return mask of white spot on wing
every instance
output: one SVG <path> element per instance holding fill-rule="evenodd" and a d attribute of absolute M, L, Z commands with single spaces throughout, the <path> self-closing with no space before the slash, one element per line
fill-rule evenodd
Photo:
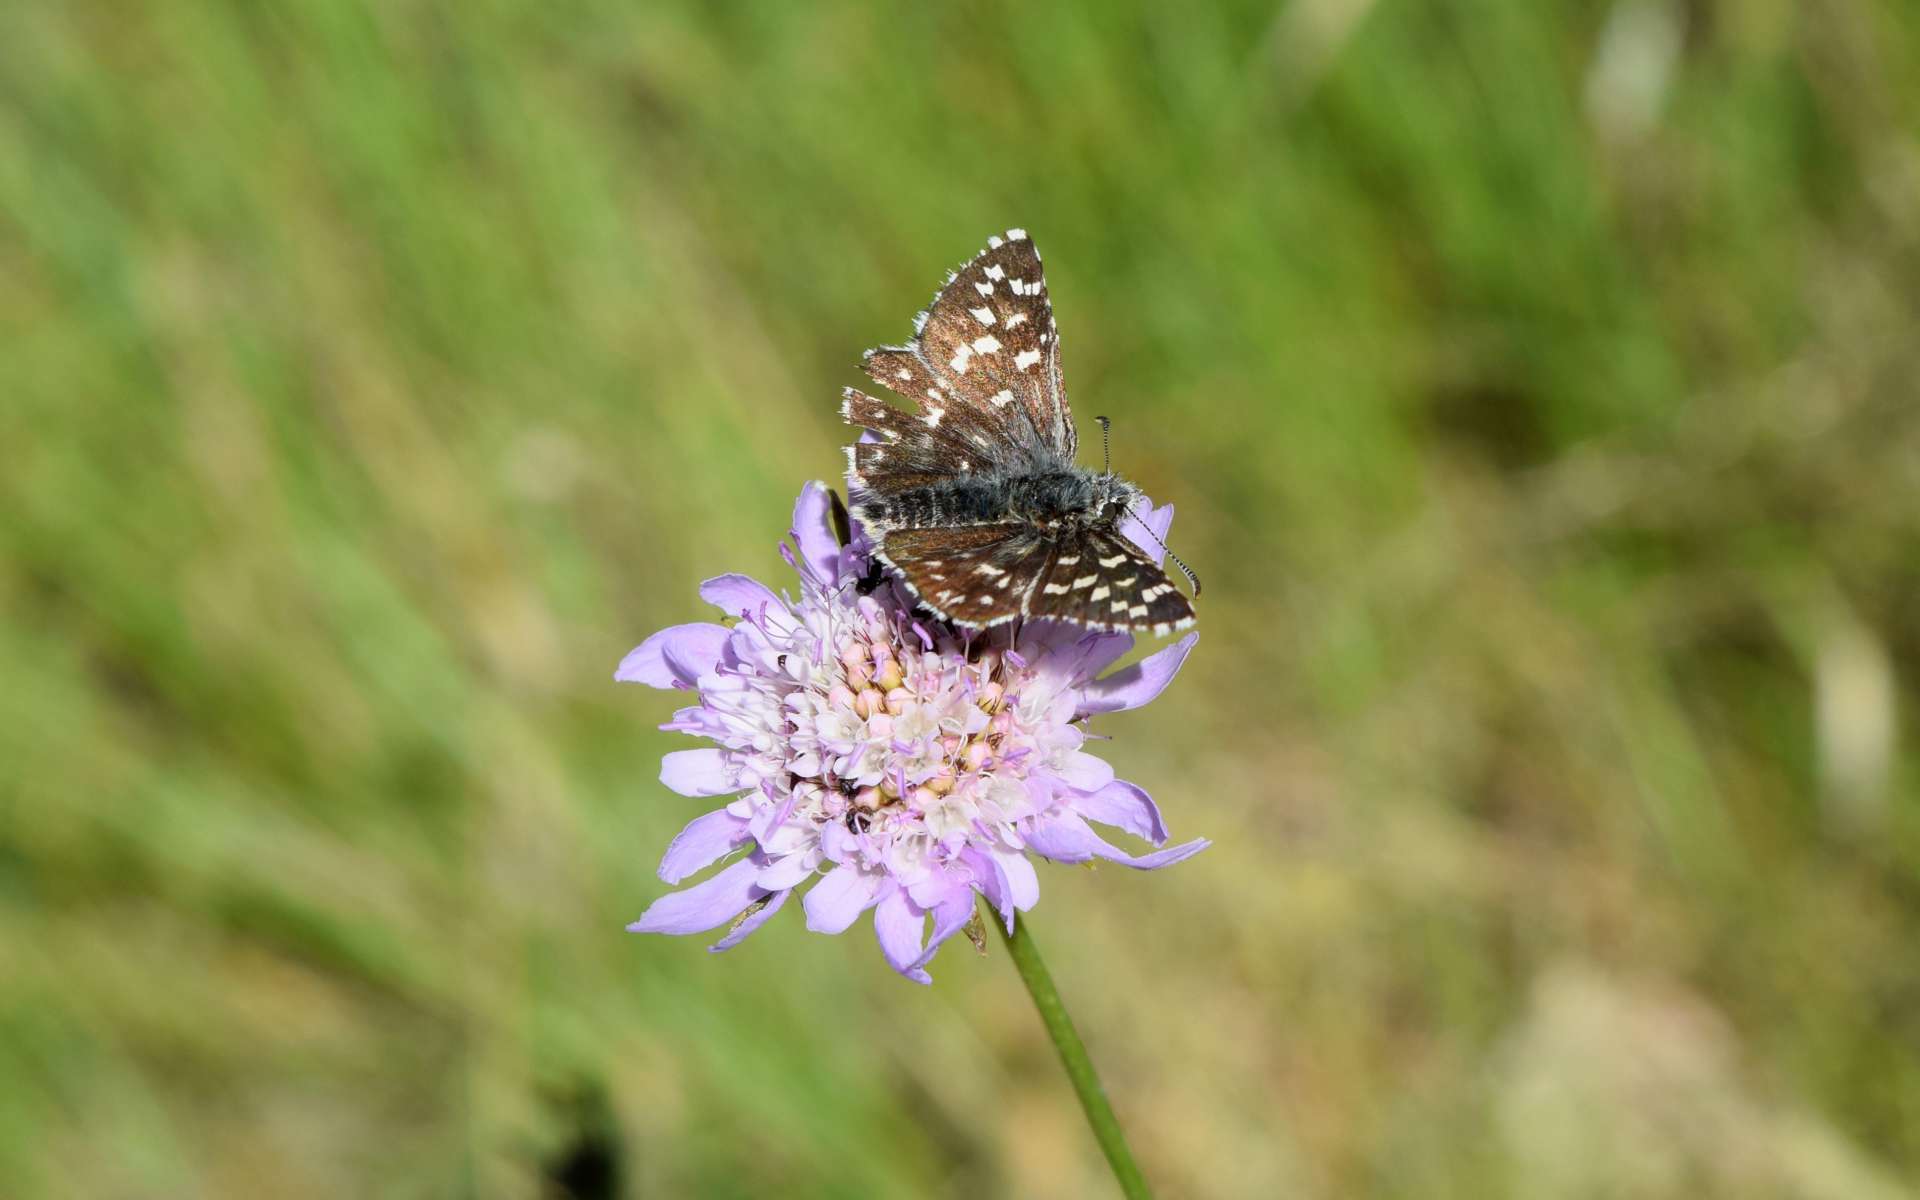
<path fill-rule="evenodd" d="M 1110 568 L 1121 564 L 1126 561 L 1127 557 L 1124 553 L 1110 557 L 1100 558 L 1099 562 L 1102 567 Z"/>
<path fill-rule="evenodd" d="M 1110 595 L 1110 588 L 1106 586 L 1102 586 L 1094 589 L 1090 594 L 1088 598 L 1092 601 L 1097 601 L 1105 599 Z"/>
<path fill-rule="evenodd" d="M 1049 583 L 1044 586 L 1043 591 L 1047 594 L 1065 594 L 1069 589 L 1067 585 L 1063 584 L 1055 584 Z"/>
<path fill-rule="evenodd" d="M 994 394 L 990 399 L 990 403 L 996 407 L 1003 407 L 1012 401 L 1014 397 L 1010 390 L 1002 389 Z"/>
<path fill-rule="evenodd" d="M 1024 229 L 1014 228 L 1007 231 L 1007 235 L 1008 240 L 1012 241 L 1027 240 L 1028 234 Z"/>
<path fill-rule="evenodd" d="M 993 293 L 993 285 L 989 282 L 977 282 L 974 286 L 981 296 L 991 296 Z"/>
<path fill-rule="evenodd" d="M 1092 586 L 1098 579 L 1098 575 L 1087 575 L 1075 579 L 1072 585 L 1075 590 Z"/>
<path fill-rule="evenodd" d="M 984 273 L 987 279 L 997 281 L 1004 279 L 1005 277 L 1004 269 L 997 264 L 990 264 L 984 269 Z"/>
<path fill-rule="evenodd" d="M 1028 314 L 1024 311 L 1017 311 L 1009 316 L 1005 322 L 1005 328 L 1010 329 L 1014 328 L 1028 320 Z"/>
<path fill-rule="evenodd" d="M 996 323 L 996 317 L 991 308 L 985 307 L 970 309 L 970 314 L 983 326 L 991 327 Z"/>
<path fill-rule="evenodd" d="M 1035 365 L 1040 359 L 1039 351 L 1030 349 L 1016 354 L 1014 361 L 1016 368 L 1023 371 Z"/>
<path fill-rule="evenodd" d="M 1001 349 L 1001 344 L 998 339 L 990 335 L 984 335 L 972 342 L 972 350 L 978 354 L 989 354 L 994 353 Z"/>

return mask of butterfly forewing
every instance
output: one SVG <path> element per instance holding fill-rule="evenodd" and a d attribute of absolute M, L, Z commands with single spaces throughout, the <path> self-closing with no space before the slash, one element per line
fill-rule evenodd
<path fill-rule="evenodd" d="M 1121 534 L 1093 528 L 1074 537 L 1060 539 L 1049 565 L 1028 598 L 1024 615 L 1037 619 L 1059 620 L 1095 629 L 1149 629 L 1163 633 L 1192 623 L 1193 605 L 1146 553 Z"/>
<path fill-rule="evenodd" d="M 915 402 L 927 421 L 958 428 L 972 447 L 1036 469 L 1072 460 L 1077 443 L 1060 376 L 1057 333 L 1039 255 L 1023 230 L 1010 230 L 1006 236 L 990 238 L 988 247 L 953 274 L 917 322 L 915 340 L 905 347 L 887 347 L 869 352 L 864 366 L 877 383 Z"/>

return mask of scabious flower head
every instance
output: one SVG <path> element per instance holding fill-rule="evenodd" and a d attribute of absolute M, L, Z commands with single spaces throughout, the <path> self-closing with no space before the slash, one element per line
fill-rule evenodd
<path fill-rule="evenodd" d="M 740 856 L 706 880 L 658 899 L 630 930 L 694 934 L 732 924 L 713 951 L 735 946 L 801 890 L 809 929 L 843 933 L 870 907 L 882 953 L 898 972 L 923 984 L 937 947 L 966 924 L 981 893 L 1008 925 L 1039 898 L 1032 855 L 1064 863 L 1103 859 L 1146 870 L 1171 865 L 1206 847 L 1204 839 L 1136 857 L 1105 841 L 1089 823 L 1114 826 L 1160 847 L 1169 837 L 1151 797 L 1084 750 L 1086 717 L 1144 705 L 1169 683 L 1198 637 L 1194 633 L 1126 669 L 1100 675 L 1133 644 L 1130 637 L 1050 624 L 972 635 L 920 618 L 892 582 L 869 586 L 869 548 L 858 536 L 842 547 L 829 529 L 829 492 L 816 482 L 800 494 L 784 556 L 798 573 L 798 598 L 781 595 L 742 575 L 707 580 L 699 594 L 722 611 L 726 622 L 678 625 L 657 633 L 622 660 L 615 679 L 697 692 L 699 703 L 680 710 L 663 728 L 711 739 L 715 746 L 668 753 L 660 780 L 686 797 L 729 797 L 724 806 L 694 819 L 670 844 L 658 872 L 674 885 L 732 854 Z M 1141 518 L 1158 540 L 1172 517 L 1170 506 Z"/>

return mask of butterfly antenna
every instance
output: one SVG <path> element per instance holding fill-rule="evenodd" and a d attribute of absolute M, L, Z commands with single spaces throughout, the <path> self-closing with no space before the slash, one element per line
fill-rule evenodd
<path fill-rule="evenodd" d="M 1188 579 L 1193 589 L 1192 597 L 1196 600 L 1201 593 L 1201 582 L 1194 571 L 1155 534 L 1139 516 L 1135 515 L 1135 522 L 1175 564 Z"/>
<path fill-rule="evenodd" d="M 1167 555 L 1189 580 L 1193 588 L 1192 598 L 1197 599 L 1201 592 L 1201 584 L 1195 572 L 1176 554 L 1168 548 Z"/>
<path fill-rule="evenodd" d="M 1095 416 L 1096 421 L 1101 425 L 1103 437 L 1103 474 L 1111 474 L 1110 467 L 1110 433 L 1111 419 L 1105 416 Z"/>

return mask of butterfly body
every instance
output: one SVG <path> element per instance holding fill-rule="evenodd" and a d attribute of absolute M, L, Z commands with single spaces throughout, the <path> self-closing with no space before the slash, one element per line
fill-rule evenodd
<path fill-rule="evenodd" d="M 1056 620 L 1100 630 L 1169 632 L 1193 624 L 1193 608 L 1152 556 L 1120 531 L 1143 498 L 1136 486 L 1109 472 L 1083 469 L 1074 462 L 1077 441 L 1060 377 L 1057 332 L 1038 255 L 1023 230 L 1011 230 L 951 276 L 917 324 L 911 343 L 867 352 L 864 365 L 872 379 L 916 403 L 912 412 L 848 388 L 842 412 L 848 422 L 874 435 L 848 448 L 852 511 L 875 545 L 875 554 L 937 618 L 982 629 L 1021 618 Z"/>
<path fill-rule="evenodd" d="M 867 502 L 861 509 L 862 520 L 869 526 L 913 528 L 986 525 L 1012 521 L 1024 523 L 1033 534 L 1043 537 L 1075 535 L 1087 528 L 1118 524 L 1139 496 L 1138 488 L 1115 476 L 1068 466 L 1057 470 L 1018 474 L 975 472 Z"/>

